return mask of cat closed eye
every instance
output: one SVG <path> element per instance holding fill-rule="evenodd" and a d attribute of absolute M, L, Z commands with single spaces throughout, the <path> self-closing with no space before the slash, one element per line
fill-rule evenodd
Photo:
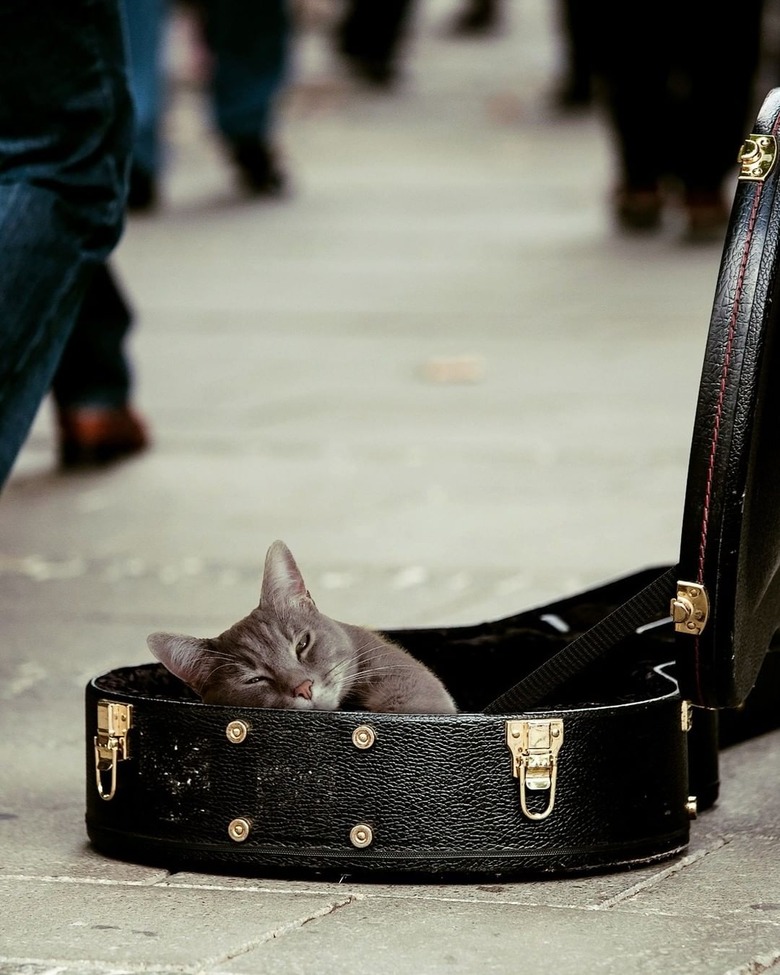
<path fill-rule="evenodd" d="M 254 676 L 246 679 L 243 683 L 248 685 L 251 684 L 266 683 L 270 681 L 270 678 L 266 676 Z"/>

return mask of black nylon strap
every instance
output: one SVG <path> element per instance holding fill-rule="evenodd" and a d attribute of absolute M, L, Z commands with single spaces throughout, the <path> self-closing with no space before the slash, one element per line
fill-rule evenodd
<path fill-rule="evenodd" d="M 669 613 L 670 601 L 676 591 L 677 565 L 668 569 L 607 616 L 555 654 L 507 691 L 491 702 L 483 711 L 487 714 L 511 713 L 530 709 L 553 690 L 578 673 L 621 640 L 635 632 L 638 627 L 661 618 Z"/>

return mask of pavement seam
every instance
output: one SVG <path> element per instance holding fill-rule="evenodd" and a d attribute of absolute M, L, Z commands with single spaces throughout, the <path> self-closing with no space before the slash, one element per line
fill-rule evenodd
<path fill-rule="evenodd" d="M 333 914 L 343 908 L 363 899 L 361 895 L 350 894 L 341 900 L 329 903 L 324 907 L 305 916 L 286 923 L 230 951 L 218 958 L 213 958 L 195 965 L 167 964 L 116 964 L 78 959 L 69 960 L 21 958 L 0 955 L 0 975 L 4 975 L 2 966 L 8 966 L 8 974 L 23 966 L 40 966 L 43 970 L 35 975 L 66 975 L 70 972 L 93 972 L 97 975 L 141 975 L 145 973 L 152 975 L 202 975 L 209 972 L 218 972 L 222 975 L 229 975 L 229 970 L 223 967 L 228 963 L 271 941 L 276 940 L 301 929 L 310 922 Z"/>
<path fill-rule="evenodd" d="M 642 892 L 650 889 L 669 878 L 696 864 L 714 852 L 724 847 L 730 842 L 730 838 L 720 838 L 707 848 L 685 856 L 678 861 L 656 874 L 639 882 L 598 904 L 593 906 L 593 910 L 607 910 L 632 898 Z"/>
<path fill-rule="evenodd" d="M 11 874 L 13 875 L 0 875 L 0 882 L 30 882 L 53 883 L 69 883 L 86 885 L 152 887 L 162 884 L 162 878 L 158 877 L 142 880 L 114 880 L 106 878 L 72 877 L 68 876 Z"/>
<path fill-rule="evenodd" d="M 118 964 L 82 959 L 62 961 L 54 959 L 48 959 L 8 956 L 0 956 L 0 975 L 16 975 L 24 968 L 35 969 L 34 975 L 86 975 L 90 973 L 97 975 L 200 975 L 202 969 L 191 966 L 171 964 L 151 965 L 142 963 L 138 965 Z"/>
<path fill-rule="evenodd" d="M 284 937 L 301 929 L 309 922 L 329 916 L 350 905 L 364 899 L 359 895 L 350 894 L 341 900 L 333 902 L 318 910 L 304 917 L 286 923 L 256 939 L 251 940 L 238 949 L 232 950 L 220 960 L 208 962 L 203 968 L 194 970 L 199 972 L 220 971 L 220 966 L 250 952 L 266 943 Z M 228 975 L 223 971 L 221 975 Z"/>

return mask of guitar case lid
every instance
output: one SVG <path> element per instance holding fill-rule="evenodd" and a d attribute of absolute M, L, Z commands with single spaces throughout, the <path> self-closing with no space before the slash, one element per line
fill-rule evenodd
<path fill-rule="evenodd" d="M 683 514 L 677 595 L 671 603 L 678 647 L 678 671 L 683 695 L 702 707 L 725 708 L 741 706 L 752 689 L 780 620 L 780 344 L 778 336 L 778 238 L 780 234 L 778 135 L 780 128 L 780 87 L 769 91 L 739 155 L 740 170 L 720 267 L 706 347 L 694 425 Z"/>

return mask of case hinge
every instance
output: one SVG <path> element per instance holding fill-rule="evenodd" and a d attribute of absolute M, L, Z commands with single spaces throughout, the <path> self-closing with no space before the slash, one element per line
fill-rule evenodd
<path fill-rule="evenodd" d="M 548 817 L 554 808 L 558 768 L 557 757 L 563 742 L 563 719 L 539 719 L 535 720 L 510 720 L 506 722 L 506 740 L 513 757 L 513 776 L 519 779 L 520 806 L 524 815 L 531 820 L 542 820 Z M 540 811 L 533 811 L 529 808 L 527 795 L 529 791 L 548 791 L 546 806 Z"/>
<path fill-rule="evenodd" d="M 709 616 L 709 601 L 706 589 L 698 583 L 679 581 L 677 585 L 677 596 L 671 600 L 670 612 L 676 632 L 697 636 L 704 630 Z"/>
<path fill-rule="evenodd" d="M 766 134 L 751 134 L 745 139 L 738 156 L 738 161 L 740 165 L 739 180 L 748 181 L 764 181 L 772 169 L 777 155 L 777 143 L 774 136 Z"/>
<path fill-rule="evenodd" d="M 116 793 L 117 779 L 117 763 L 126 760 L 130 757 L 128 732 L 132 726 L 132 705 L 102 699 L 98 704 L 97 734 L 94 738 L 95 772 L 97 790 L 101 798 L 107 801 L 112 799 Z"/>

